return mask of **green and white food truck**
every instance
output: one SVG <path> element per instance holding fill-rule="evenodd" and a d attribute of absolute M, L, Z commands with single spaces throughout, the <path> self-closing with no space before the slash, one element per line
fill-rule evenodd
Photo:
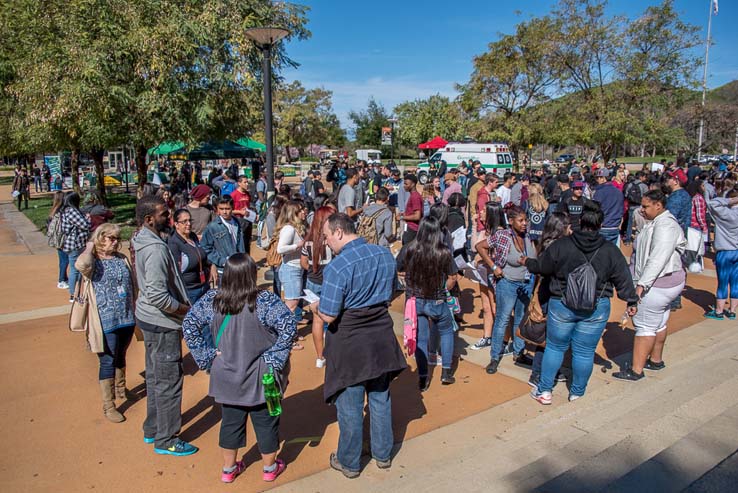
<path fill-rule="evenodd" d="M 446 161 L 447 171 L 456 168 L 464 161 L 468 164 L 478 160 L 487 171 L 500 175 L 512 169 L 513 162 L 508 145 L 500 143 L 462 143 L 450 142 L 443 148 L 438 150 L 426 161 L 418 164 L 418 179 L 423 184 L 427 183 L 430 178 L 434 176 L 442 160 Z"/>

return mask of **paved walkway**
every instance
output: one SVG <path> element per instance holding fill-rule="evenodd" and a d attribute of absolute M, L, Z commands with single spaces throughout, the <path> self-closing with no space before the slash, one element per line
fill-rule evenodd
<path fill-rule="evenodd" d="M 186 357 L 183 436 L 202 448 L 196 456 L 180 459 L 156 456 L 140 441 L 145 401 L 123 403 L 127 422 L 113 426 L 102 417 L 96 385 L 97 359 L 85 350 L 81 335 L 68 333 L 66 293 L 55 288 L 56 255 L 33 225 L 9 203 L 0 203 L 0 269 L 6 282 L 0 284 L 0 393 L 0 417 L 7 423 L 4 438 L 10 454 L 0 460 L 0 484 L 5 491 L 79 491 L 85 489 L 164 491 L 231 489 L 257 491 L 272 485 L 282 491 L 449 491 L 601 491 L 716 491 L 735 478 L 738 420 L 738 322 L 703 321 L 700 307 L 710 302 L 715 282 L 709 273 L 690 277 L 684 308 L 672 319 L 666 353 L 667 369 L 635 384 L 613 380 L 609 370 L 628 359 L 633 332 L 617 325 L 624 306 L 614 300 L 611 323 L 598 351 L 595 370 L 586 398 L 568 404 L 564 387 L 555 389 L 554 405 L 543 408 L 527 396 L 529 371 L 515 366 L 506 357 L 497 376 L 484 374 L 489 352 L 467 349 L 481 334 L 478 299 L 471 284 L 462 284 L 466 323 L 456 342 L 460 358 L 456 385 L 442 388 L 435 380 L 428 394 L 418 395 L 413 368 L 393 384 L 393 407 L 397 444 L 393 468 L 385 472 L 368 463 L 360 479 L 349 481 L 327 467 L 327 455 L 336 448 L 337 430 L 333 408 L 322 403 L 322 372 L 313 367 L 314 354 L 308 337 L 305 351 L 293 352 L 291 383 L 285 399 L 281 434 L 285 442 L 281 453 L 290 467 L 275 485 L 260 482 L 253 432 L 249 429 L 246 452 L 248 470 L 235 486 L 225 487 L 218 482 L 217 426 L 221 414 L 207 396 L 208 378 Z M 143 345 L 134 343 L 128 353 L 129 387 L 143 397 Z M 402 296 L 393 302 L 392 315 L 400 332 Z M 39 462 L 39 451 L 55 460 Z"/>

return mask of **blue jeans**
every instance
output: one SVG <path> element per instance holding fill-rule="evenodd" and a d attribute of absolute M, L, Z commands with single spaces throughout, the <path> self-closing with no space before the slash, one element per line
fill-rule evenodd
<path fill-rule="evenodd" d="M 552 298 L 549 303 L 548 309 L 546 347 L 543 358 L 542 371 L 538 388 L 540 392 L 552 390 L 555 376 L 561 365 L 566 351 L 571 344 L 572 354 L 572 381 L 570 393 L 577 396 L 584 395 L 588 381 L 592 373 L 594 356 L 597 345 L 603 333 L 610 314 L 610 298 L 600 298 L 594 312 L 575 312 L 566 307 L 560 299 Z"/>
<path fill-rule="evenodd" d="M 134 326 L 129 327 L 122 327 L 109 332 L 104 333 L 104 353 L 98 353 L 99 361 L 99 380 L 111 379 L 115 377 L 115 369 L 126 368 L 126 352 L 131 342 L 134 331 Z"/>
<path fill-rule="evenodd" d="M 495 296 L 497 311 L 493 327 L 491 350 L 491 359 L 500 361 L 503 348 L 504 336 L 512 316 L 513 318 L 513 350 L 516 355 L 523 351 L 526 343 L 520 338 L 515 335 L 516 329 L 520 324 L 530 300 L 533 281 L 512 281 L 502 278 L 497 283 L 495 290 Z"/>
<path fill-rule="evenodd" d="M 424 377 L 428 375 L 428 361 L 429 343 L 431 336 L 431 329 L 430 322 L 433 322 L 433 330 L 439 332 L 443 368 L 451 369 L 454 347 L 454 340 L 453 321 L 451 312 L 444 300 L 435 300 L 416 298 L 416 307 L 418 319 L 417 349 L 415 353 L 419 376 Z"/>
<path fill-rule="evenodd" d="M 57 249 L 58 261 L 59 268 L 58 282 L 67 282 L 68 278 L 67 271 L 69 263 L 69 258 L 67 253 L 60 249 Z"/>
<path fill-rule="evenodd" d="M 69 279 L 68 283 L 70 296 L 74 295 L 75 286 L 80 275 L 78 271 L 75 266 L 75 263 L 80 254 L 83 252 L 83 249 L 67 252 L 69 268 Z"/>
<path fill-rule="evenodd" d="M 389 389 L 390 381 L 388 374 L 348 387 L 339 394 L 335 401 L 339 431 L 337 457 L 342 466 L 348 470 L 358 472 L 360 468 L 360 458 L 362 450 L 365 393 L 368 397 L 370 420 L 371 457 L 382 462 L 390 459 L 394 440 L 393 436 L 391 410 L 391 401 Z"/>
<path fill-rule="evenodd" d="M 271 267 L 273 275 L 273 293 L 275 294 L 279 297 L 281 297 L 281 282 L 279 276 L 279 267 Z"/>
<path fill-rule="evenodd" d="M 605 240 L 610 242 L 618 246 L 620 241 L 620 233 L 619 228 L 601 228 L 599 233 Z"/>
<path fill-rule="evenodd" d="M 631 244 L 632 240 L 633 216 L 638 206 L 635 207 L 630 207 L 628 208 L 626 224 L 626 228 L 624 241 Z"/>

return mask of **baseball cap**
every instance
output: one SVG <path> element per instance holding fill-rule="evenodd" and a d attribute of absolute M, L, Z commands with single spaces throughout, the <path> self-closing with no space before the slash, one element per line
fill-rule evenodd
<path fill-rule="evenodd" d="M 207 185 L 201 184 L 193 188 L 190 193 L 190 197 L 195 200 L 200 200 L 210 195 L 212 190 Z"/>
<path fill-rule="evenodd" d="M 677 168 L 676 170 L 667 172 L 667 175 L 678 180 L 683 187 L 688 181 L 688 179 L 685 173 L 681 168 Z"/>
<path fill-rule="evenodd" d="M 610 171 L 606 168 L 600 168 L 602 169 L 598 169 L 596 175 L 598 177 L 602 177 L 609 178 L 610 176 Z"/>
<path fill-rule="evenodd" d="M 571 185 L 572 188 L 584 188 L 585 184 L 584 181 L 578 180 L 579 181 L 574 181 Z"/>

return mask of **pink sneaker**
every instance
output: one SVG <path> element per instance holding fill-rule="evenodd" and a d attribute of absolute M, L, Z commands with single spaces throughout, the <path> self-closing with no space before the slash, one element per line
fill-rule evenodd
<path fill-rule="evenodd" d="M 231 472 L 224 472 L 223 470 L 221 477 L 221 481 L 225 483 L 232 483 L 236 478 L 239 475 L 245 470 L 245 464 L 241 461 L 236 461 L 236 468 Z"/>
<path fill-rule="evenodd" d="M 530 394 L 532 398 L 538 402 L 543 405 L 550 405 L 552 402 L 552 394 L 550 391 L 538 392 L 537 388 L 534 388 Z"/>
<path fill-rule="evenodd" d="M 271 482 L 277 479 L 277 478 L 286 468 L 286 464 L 280 459 L 276 460 L 277 467 L 274 471 L 270 472 L 263 471 L 263 480 L 267 482 Z"/>

